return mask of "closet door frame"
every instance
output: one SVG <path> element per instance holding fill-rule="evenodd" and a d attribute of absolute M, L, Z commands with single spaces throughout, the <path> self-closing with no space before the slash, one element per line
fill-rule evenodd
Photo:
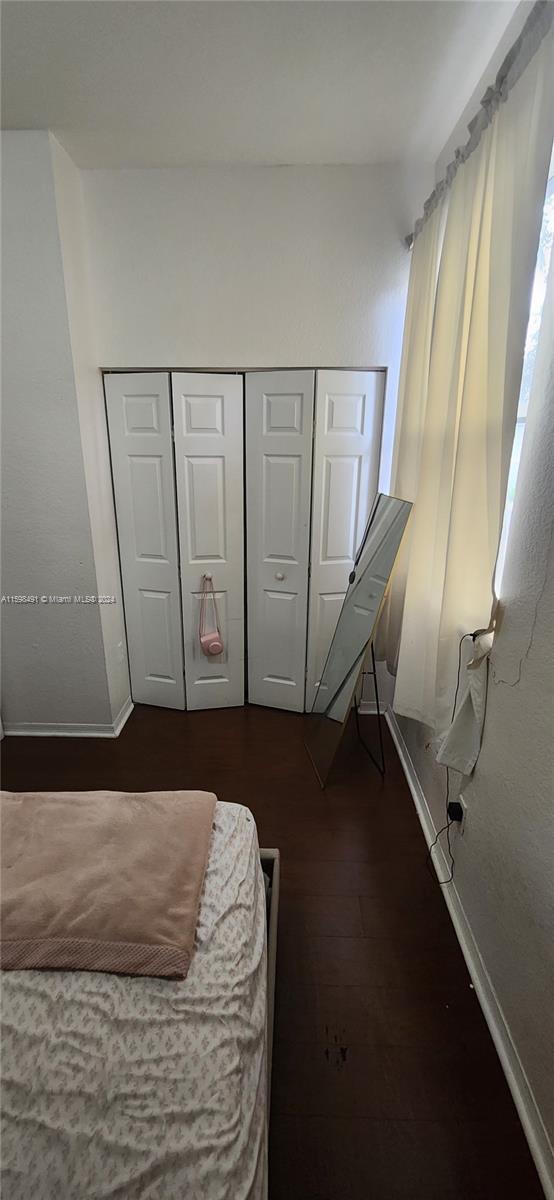
<path fill-rule="evenodd" d="M 317 469 L 316 457 L 317 449 L 319 407 L 318 402 L 318 383 L 321 376 L 328 372 L 378 375 L 381 380 L 381 422 L 376 452 L 378 481 L 387 387 L 387 368 L 382 366 L 357 367 L 320 367 L 308 366 L 292 368 L 233 367 L 229 368 L 170 368 L 159 370 L 152 368 L 134 369 L 106 368 L 102 370 L 107 407 L 107 390 L 110 379 L 152 380 L 166 378 L 169 396 L 171 449 L 173 453 L 173 496 L 178 490 L 175 445 L 175 409 L 173 401 L 173 377 L 179 376 L 190 379 L 194 377 L 228 377 L 240 381 L 244 414 L 241 449 L 243 460 L 241 484 L 241 526 L 244 532 L 244 500 L 248 501 L 247 464 L 245 455 L 244 436 L 246 421 L 246 399 L 248 376 L 260 374 L 286 375 L 311 372 L 314 377 L 313 416 L 311 456 L 310 529 L 309 536 L 305 652 L 305 711 L 311 710 L 314 669 L 314 639 L 313 618 L 315 598 L 314 591 L 314 566 L 316 505 Z M 124 579 L 123 594 L 133 699 L 140 703 L 150 703 L 175 708 L 206 708 L 204 703 L 191 703 L 189 693 L 184 694 L 187 684 L 185 638 L 191 625 L 190 616 L 185 626 L 183 622 L 186 607 L 183 592 L 183 563 L 178 550 L 177 555 L 177 585 L 180 603 L 179 640 L 182 664 L 176 702 L 151 698 L 147 699 L 133 673 L 131 638 L 129 626 L 129 600 L 125 593 Z M 246 701 L 244 691 L 246 666 L 245 647 L 247 636 L 246 592 L 250 590 L 250 576 L 244 577 L 244 557 L 248 558 L 247 537 L 243 537 L 241 564 L 243 591 L 241 615 L 235 612 L 236 630 L 242 621 L 239 681 L 235 670 L 235 682 L 231 691 L 233 699 L 221 701 L 212 693 L 213 698 L 208 707 L 217 707 L 228 704 L 241 705 Z M 124 556 L 114 480 L 114 493 L 122 580 L 124 573 Z M 263 704 L 267 701 L 254 699 L 248 696 L 250 702 Z M 373 496 L 368 496 L 368 509 Z M 179 541 L 176 517 L 176 536 Z"/>

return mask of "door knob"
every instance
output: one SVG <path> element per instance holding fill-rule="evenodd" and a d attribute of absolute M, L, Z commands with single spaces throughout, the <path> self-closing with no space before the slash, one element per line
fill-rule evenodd
<path fill-rule="evenodd" d="M 278 581 L 282 581 L 286 578 L 282 572 L 276 572 L 275 575 L 275 579 Z"/>

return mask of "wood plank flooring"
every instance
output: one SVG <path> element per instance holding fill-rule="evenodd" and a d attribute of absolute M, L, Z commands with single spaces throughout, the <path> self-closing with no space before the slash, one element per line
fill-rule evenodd
<path fill-rule="evenodd" d="M 468 976 L 440 890 L 425 864 L 426 846 L 391 739 L 386 739 L 387 773 L 383 782 L 349 728 L 331 784 L 322 794 L 303 746 L 301 716 L 253 707 L 188 714 L 138 706 L 118 740 L 8 737 L 3 744 L 3 787 L 15 790 L 208 788 L 224 800 L 247 804 L 255 814 L 261 845 L 281 847 L 282 874 L 270 1152 L 270 1200 L 519 1200 L 540 1200 L 543 1194 L 500 1065 Z M 368 741 L 376 737 L 375 718 L 363 718 Z"/>

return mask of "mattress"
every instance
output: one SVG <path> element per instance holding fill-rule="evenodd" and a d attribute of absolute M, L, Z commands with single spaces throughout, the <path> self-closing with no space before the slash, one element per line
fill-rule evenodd
<path fill-rule="evenodd" d="M 2 1200 L 106 1200 L 110 1198 L 157 1200 L 263 1200 L 267 1193 L 266 1065 L 266 925 L 265 902 L 255 822 L 246 807 L 218 802 L 192 963 L 185 981 L 124 977 L 93 972 L 7 972 L 3 974 Z"/>

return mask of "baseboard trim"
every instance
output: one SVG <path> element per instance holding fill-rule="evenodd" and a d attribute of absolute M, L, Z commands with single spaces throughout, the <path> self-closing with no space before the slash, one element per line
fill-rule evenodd
<path fill-rule="evenodd" d="M 134 704 L 130 695 L 125 701 L 121 708 L 119 713 L 113 723 L 113 734 L 109 736 L 117 737 L 119 736 L 134 708 Z"/>
<path fill-rule="evenodd" d="M 361 700 L 359 704 L 358 709 L 360 715 L 377 715 L 377 702 L 374 700 Z M 379 706 L 379 711 L 381 716 L 386 716 L 389 707 L 380 699 Z"/>
<path fill-rule="evenodd" d="M 133 700 L 129 696 L 112 724 L 95 724 L 43 723 L 23 722 L 4 725 L 4 733 L 8 736 L 66 737 L 85 737 L 114 738 L 119 736 L 134 707 Z"/>
<path fill-rule="evenodd" d="M 472 981 L 508 1083 L 547 1200 L 554 1200 L 554 1151 L 531 1088 L 491 981 L 487 971 L 455 885 L 441 888 Z M 394 712 L 388 707 L 385 717 L 403 769 L 428 846 L 433 842 L 437 832 L 423 790 Z M 438 878 L 446 878 L 449 873 L 449 862 L 438 844 L 433 859 Z"/>

